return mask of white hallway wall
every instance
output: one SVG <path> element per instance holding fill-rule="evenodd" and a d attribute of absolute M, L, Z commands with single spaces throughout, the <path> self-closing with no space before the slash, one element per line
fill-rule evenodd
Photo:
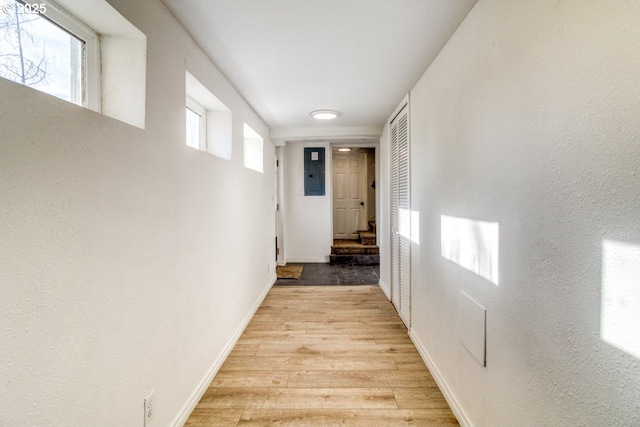
<path fill-rule="evenodd" d="M 283 166 L 285 203 L 284 207 L 286 216 L 285 229 L 285 257 L 288 262 L 328 262 L 332 243 L 332 225 L 331 152 L 330 143 L 288 143 L 284 148 L 284 162 Z M 304 196 L 304 151 L 304 147 L 325 147 L 325 184 L 326 194 L 322 196 Z"/>
<path fill-rule="evenodd" d="M 110 0 L 111 4 L 147 36 L 147 89 L 146 130 L 141 130 L 0 78 L 0 236 L 0 426 L 46 425 L 51 426 L 142 426 L 144 396 L 155 388 L 156 410 L 154 425 L 169 426 L 177 419 L 274 278 L 273 145 L 265 138 L 265 174 L 243 168 L 242 129 L 244 121 L 266 138 L 269 130 L 158 1 Z M 185 147 L 185 66 L 233 111 L 233 158 L 230 162 Z"/>
<path fill-rule="evenodd" d="M 640 173 L 640 84 L 640 1 L 480 1 L 411 92 L 412 209 L 420 214 L 420 244 L 412 245 L 412 334 L 437 369 L 462 411 L 463 421 L 478 426 L 539 425 L 640 425 L 640 360 L 600 339 L 603 238 L 640 245 Z M 440 257 L 440 215 L 451 215 L 500 223 L 500 282 L 499 287 Z M 486 368 L 482 367 L 457 340 L 458 294 L 463 290 L 487 307 Z"/>

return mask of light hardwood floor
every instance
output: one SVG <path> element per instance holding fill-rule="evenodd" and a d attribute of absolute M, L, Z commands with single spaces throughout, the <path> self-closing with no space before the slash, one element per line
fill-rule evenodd
<path fill-rule="evenodd" d="M 405 327 L 378 286 L 307 286 L 301 287 L 277 286 L 272 289 L 186 423 L 188 427 L 249 425 L 259 426 L 385 426 L 410 425 L 429 426 L 458 425 L 457 421 L 409 338 Z"/>

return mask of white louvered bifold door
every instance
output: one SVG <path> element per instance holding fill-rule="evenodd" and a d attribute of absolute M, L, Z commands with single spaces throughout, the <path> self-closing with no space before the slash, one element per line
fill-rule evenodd
<path fill-rule="evenodd" d="M 409 327 L 410 323 L 410 304 L 411 300 L 410 283 L 410 222 L 411 216 L 409 194 L 410 196 L 409 180 L 410 176 L 409 163 L 409 128 L 408 105 L 405 105 L 391 122 L 391 229 L 392 233 L 391 240 L 391 281 L 392 301 L 405 324 Z"/>
<path fill-rule="evenodd" d="M 391 299 L 398 312 L 400 311 L 399 267 L 399 213 L 398 180 L 398 128 L 397 123 L 395 120 L 391 125 L 391 218 Z"/>

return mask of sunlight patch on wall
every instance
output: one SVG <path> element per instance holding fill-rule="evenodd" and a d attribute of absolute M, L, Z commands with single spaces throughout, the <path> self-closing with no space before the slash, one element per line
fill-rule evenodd
<path fill-rule="evenodd" d="M 400 208 L 399 211 L 399 234 L 407 239 L 411 240 L 411 213 L 409 210 Z"/>
<path fill-rule="evenodd" d="M 640 326 L 640 246 L 628 243 L 609 240 L 603 240 L 602 264 L 601 315 L 601 337 L 604 341 L 633 356 L 640 359 L 640 334 L 638 330 Z"/>
<path fill-rule="evenodd" d="M 411 211 L 411 240 L 415 243 L 419 245 L 420 243 L 419 227 L 419 223 L 420 219 L 419 212 L 415 211 Z"/>
<path fill-rule="evenodd" d="M 419 212 L 415 211 L 411 211 L 406 209 L 399 209 L 399 234 L 409 240 L 417 244 L 420 244 L 419 233 Z"/>
<path fill-rule="evenodd" d="M 470 219 L 441 215 L 441 256 L 483 277 L 497 285 L 499 284 L 498 270 L 499 248 L 499 224 L 494 222 L 475 221 Z"/>

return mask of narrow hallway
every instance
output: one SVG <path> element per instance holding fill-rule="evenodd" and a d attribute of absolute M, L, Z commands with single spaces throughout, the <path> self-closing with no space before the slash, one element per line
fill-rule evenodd
<path fill-rule="evenodd" d="M 408 336 L 406 329 L 392 306 L 378 286 L 277 286 L 272 289 L 237 344 L 186 423 L 188 427 L 249 425 L 334 426 L 457 425 L 457 421 Z"/>

